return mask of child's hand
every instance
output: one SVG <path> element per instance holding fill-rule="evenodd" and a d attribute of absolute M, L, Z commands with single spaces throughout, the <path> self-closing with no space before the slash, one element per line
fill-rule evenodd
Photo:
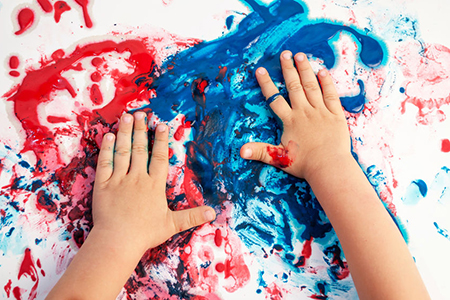
<path fill-rule="evenodd" d="M 301 52 L 295 55 L 295 68 L 292 59 L 292 52 L 284 51 L 280 57 L 283 74 L 286 82 L 286 86 L 291 104 L 291 107 L 282 96 L 271 97 L 279 92 L 264 68 L 258 68 L 256 76 L 262 92 L 268 101 L 273 112 L 281 119 L 283 127 L 283 134 L 281 138 L 281 144 L 277 146 L 263 143 L 247 143 L 241 149 L 241 156 L 246 159 L 258 160 L 279 168 L 297 177 L 308 179 L 316 172 L 327 166 L 327 163 L 351 155 L 350 148 L 350 139 L 346 121 L 340 101 L 333 82 L 327 70 L 321 70 L 318 75 L 320 81 L 320 85 L 305 55 Z"/>
<path fill-rule="evenodd" d="M 160 124 L 155 131 L 155 136 L 150 165 L 148 169 L 148 145 L 146 115 L 142 111 L 134 114 L 134 130 L 133 126 L 133 116 L 125 113 L 120 120 L 116 143 L 114 134 L 109 133 L 104 136 L 98 160 L 93 199 L 93 216 L 94 224 L 93 231 L 110 239 L 115 243 L 130 243 L 143 254 L 148 249 L 158 246 L 177 233 L 213 220 L 216 216 L 213 209 L 205 206 L 179 211 L 172 211 L 168 208 L 165 190 L 168 171 L 168 129 L 166 125 Z"/>

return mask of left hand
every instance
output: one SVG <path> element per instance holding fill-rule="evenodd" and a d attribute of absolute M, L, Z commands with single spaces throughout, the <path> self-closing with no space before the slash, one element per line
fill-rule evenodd
<path fill-rule="evenodd" d="M 164 124 L 159 124 L 155 131 L 155 136 L 150 165 L 148 169 L 148 143 L 146 117 L 144 112 L 136 112 L 133 116 L 125 113 L 121 118 L 117 135 L 117 140 L 114 144 L 115 134 L 109 133 L 104 136 L 99 155 L 93 195 L 93 216 L 94 224 L 93 231 L 117 243 L 130 243 L 142 254 L 148 249 L 158 246 L 177 233 L 211 221 L 215 219 L 215 213 L 212 208 L 205 206 L 178 211 L 173 211 L 168 208 L 165 191 L 168 172 L 168 127 Z"/>

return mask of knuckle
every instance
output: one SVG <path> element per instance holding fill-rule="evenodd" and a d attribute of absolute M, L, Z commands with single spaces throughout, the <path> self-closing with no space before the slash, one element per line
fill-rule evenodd
<path fill-rule="evenodd" d="M 102 159 L 98 161 L 97 166 L 99 168 L 112 168 L 113 166 L 113 161 L 110 159 Z"/>
<path fill-rule="evenodd" d="M 310 91 L 312 92 L 320 90 L 320 88 L 318 84 L 318 83 L 310 81 L 303 83 L 303 87 L 306 91 Z"/>
<path fill-rule="evenodd" d="M 153 151 L 155 152 L 152 152 L 151 160 L 154 161 L 159 161 L 164 162 L 168 160 L 167 155 L 158 151 Z"/>
<path fill-rule="evenodd" d="M 195 211 L 190 211 L 188 215 L 188 227 L 186 228 L 190 228 L 196 226 L 198 224 L 197 219 L 197 217 L 195 213 L 193 212 Z"/>
<path fill-rule="evenodd" d="M 292 81 L 294 82 L 290 82 L 286 84 L 287 90 L 290 92 L 294 92 L 301 91 L 303 88 L 299 81 Z"/>
<path fill-rule="evenodd" d="M 121 156 L 125 156 L 130 155 L 131 151 L 131 149 L 124 147 L 118 147 L 115 151 L 115 155 Z"/>
<path fill-rule="evenodd" d="M 338 100 L 338 95 L 336 93 L 332 92 L 323 92 L 323 97 L 325 101 L 331 101 Z"/>
<path fill-rule="evenodd" d="M 147 145 L 140 143 L 134 143 L 132 146 L 132 153 L 135 154 L 146 154 L 148 153 L 148 149 Z"/>

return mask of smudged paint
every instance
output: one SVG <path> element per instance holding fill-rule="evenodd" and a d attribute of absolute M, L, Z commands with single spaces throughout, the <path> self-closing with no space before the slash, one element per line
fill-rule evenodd
<path fill-rule="evenodd" d="M 19 26 L 19 30 L 15 32 L 15 35 L 20 35 L 24 33 L 28 28 L 32 26 L 35 17 L 34 13 L 31 9 L 27 8 L 24 8 L 19 11 L 17 18 L 17 21 Z"/>
<path fill-rule="evenodd" d="M 268 154 L 272 159 L 270 163 L 275 166 L 279 168 L 286 168 L 290 166 L 291 166 L 293 161 L 289 158 L 289 154 L 288 150 L 284 149 L 285 148 L 270 146 L 266 146 L 266 150 Z"/>

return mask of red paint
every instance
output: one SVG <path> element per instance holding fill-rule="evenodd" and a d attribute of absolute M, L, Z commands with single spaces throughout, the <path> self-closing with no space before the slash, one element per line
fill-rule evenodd
<path fill-rule="evenodd" d="M 57 49 L 59 50 L 54 51 L 51 56 L 54 61 L 58 60 L 64 57 L 65 53 L 62 49 Z"/>
<path fill-rule="evenodd" d="M 293 161 L 289 158 L 289 154 L 288 150 L 282 147 L 271 146 L 267 146 L 266 150 L 269 155 L 272 159 L 271 164 L 276 167 L 281 168 L 286 168 L 290 166 L 291 166 Z"/>
<path fill-rule="evenodd" d="M 136 77 L 151 73 L 154 67 L 153 53 L 151 55 L 142 41 L 130 40 L 119 43 L 111 41 L 89 44 L 85 46 L 76 48 L 73 53 L 63 58 L 53 61 L 44 62 L 41 69 L 29 71 L 18 88 L 12 91 L 8 100 L 14 102 L 14 111 L 26 132 L 27 136 L 23 151 L 33 150 L 40 160 L 42 155 L 52 149 L 56 149 L 53 133 L 40 123 L 37 110 L 38 105 L 51 99 L 51 94 L 56 90 L 67 90 L 73 98 L 77 95 L 72 85 L 60 74 L 66 71 L 81 68 L 80 60 L 90 56 L 94 56 L 114 51 L 118 53 L 130 52 L 125 60 L 135 67 L 133 74 L 116 74 L 112 77 L 116 83 L 116 92 L 110 103 L 104 107 L 89 114 L 88 121 L 93 114 L 98 118 L 102 119 L 102 123 L 112 123 L 117 121 L 129 102 L 135 100 L 142 91 L 148 89 L 144 82 L 138 86 L 134 81 Z M 94 98 L 97 102 L 100 100 Z"/>
<path fill-rule="evenodd" d="M 191 126 L 191 122 L 188 121 L 187 123 L 185 120 L 186 119 L 184 116 L 183 118 L 180 125 L 177 129 L 174 135 L 175 140 L 179 141 L 184 137 L 184 133 L 185 129 L 190 128 Z"/>
<path fill-rule="evenodd" d="M 13 294 L 16 300 L 21 300 L 22 298 L 22 293 L 20 288 L 16 286 L 15 288 L 14 286 L 13 293 Z"/>
<path fill-rule="evenodd" d="M 450 152 L 450 143 L 449 139 L 444 139 L 442 140 L 441 151 L 446 153 Z"/>
<path fill-rule="evenodd" d="M 19 35 L 23 33 L 33 24 L 34 20 L 34 13 L 31 9 L 27 8 L 24 8 L 19 11 L 18 16 L 17 18 L 20 29 L 14 33 L 16 34 L 14 35 Z"/>
<path fill-rule="evenodd" d="M 16 56 L 14 55 L 10 57 L 9 62 L 9 67 L 12 69 L 17 69 L 20 63 L 19 58 Z"/>
<path fill-rule="evenodd" d="M 225 271 L 225 265 L 223 263 L 220 263 L 216 264 L 216 268 L 215 266 L 216 271 L 221 273 Z"/>
<path fill-rule="evenodd" d="M 12 286 L 12 282 L 10 278 L 8 282 L 4 287 L 4 289 L 8 298 L 10 297 L 11 288 Z"/>
<path fill-rule="evenodd" d="M 306 240 L 303 246 L 302 255 L 303 256 L 306 258 L 310 258 L 312 253 L 311 243 L 312 243 L 313 238 L 308 239 L 310 240 Z"/>
<path fill-rule="evenodd" d="M 102 77 L 100 73 L 99 72 L 95 72 L 93 73 L 92 73 L 90 77 L 93 82 L 97 82 L 101 81 Z"/>
<path fill-rule="evenodd" d="M 96 67 L 100 66 L 103 62 L 103 59 L 99 57 L 96 57 L 91 60 L 91 64 Z"/>
<path fill-rule="evenodd" d="M 50 13 L 51 12 L 53 8 L 49 0 L 37 0 L 42 9 L 47 13 Z"/>
<path fill-rule="evenodd" d="M 71 10 L 71 7 L 64 1 L 56 1 L 54 5 L 55 10 L 54 17 L 56 23 L 59 23 L 62 14 L 67 11 Z"/>
<path fill-rule="evenodd" d="M 101 105 L 103 102 L 103 97 L 98 85 L 99 84 L 93 84 L 90 88 L 90 98 L 93 103 L 97 105 Z"/>
<path fill-rule="evenodd" d="M 74 1 L 82 7 L 82 9 L 84 18 L 86 27 L 90 28 L 94 25 L 93 24 L 90 17 L 87 7 L 89 3 L 89 1 L 87 0 L 76 0 Z"/>
<path fill-rule="evenodd" d="M 219 72 L 218 76 L 214 79 L 217 80 L 215 81 L 222 82 L 225 76 L 227 71 L 227 67 L 225 66 L 219 66 L 220 71 Z"/>
<path fill-rule="evenodd" d="M 38 274 L 31 255 L 31 251 L 30 248 L 26 248 L 28 249 L 25 249 L 24 258 L 21 264 L 18 275 L 18 281 L 24 275 L 31 278 L 31 280 L 36 282 L 31 289 L 29 299 L 35 299 L 36 297 L 36 291 L 38 286 L 39 280 Z M 16 288 L 13 291 L 14 295 L 16 296 L 15 292 Z M 16 290 L 18 291 L 20 296 L 20 290 Z"/>
<path fill-rule="evenodd" d="M 9 74 L 10 76 L 15 77 L 19 77 L 20 75 L 21 74 L 17 71 L 10 71 Z"/>
<path fill-rule="evenodd" d="M 63 117 L 51 116 L 47 116 L 47 121 L 50 123 L 64 123 L 71 120 L 67 119 L 69 118 Z"/>
<path fill-rule="evenodd" d="M 222 237 L 221 232 L 219 228 L 217 228 L 215 232 L 214 240 L 217 247 L 220 247 L 222 243 Z"/>

